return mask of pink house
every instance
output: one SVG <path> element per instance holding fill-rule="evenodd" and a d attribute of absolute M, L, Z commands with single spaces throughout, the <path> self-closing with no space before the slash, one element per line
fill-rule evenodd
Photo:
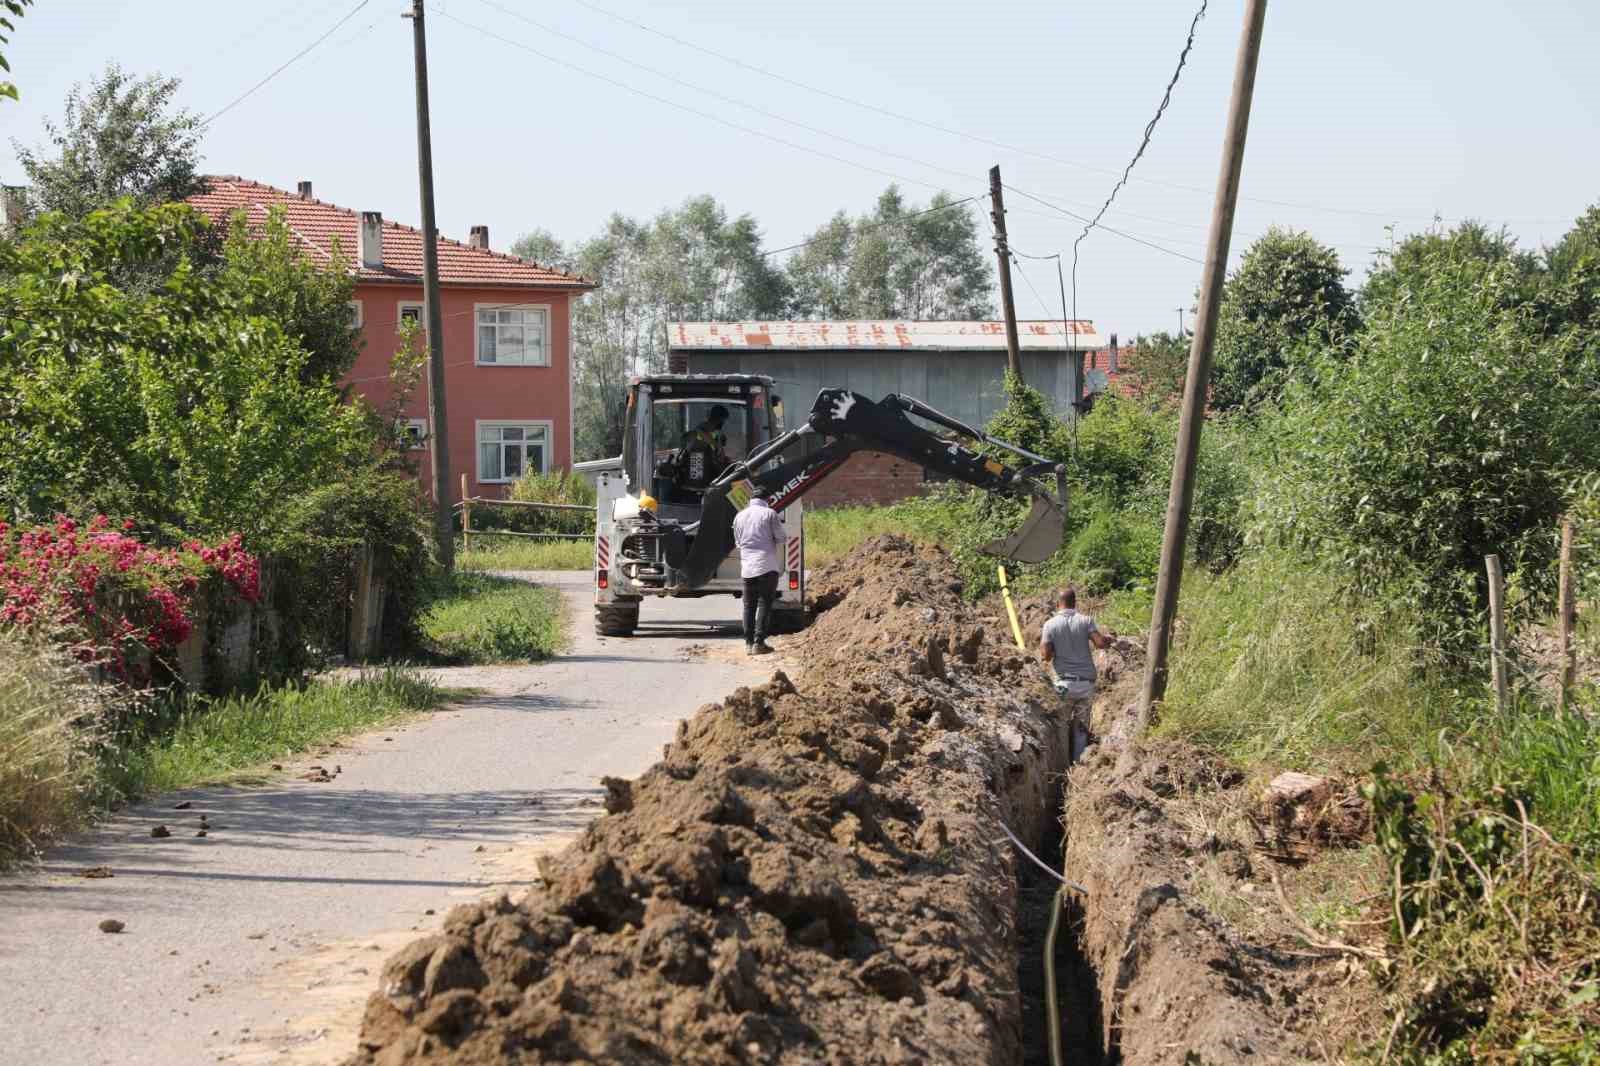
<path fill-rule="evenodd" d="M 596 286 L 588 280 L 490 249 L 487 226 L 474 226 L 467 244 L 440 237 L 438 250 L 446 387 L 452 498 L 458 497 L 463 472 L 472 496 L 501 496 L 523 471 L 568 468 L 572 462 L 571 300 Z M 301 182 L 296 193 L 233 176 L 208 177 L 208 189 L 189 201 L 219 223 L 242 210 L 252 224 L 263 222 L 272 207 L 282 207 L 288 226 L 308 255 L 332 263 L 336 251 L 353 269 L 357 283 L 351 313 L 363 329 L 365 346 L 347 381 L 379 408 L 388 403 L 390 361 L 396 350 L 398 323 L 408 318 L 423 322 L 422 235 L 418 229 L 383 220 L 379 212 L 358 212 L 314 199 L 310 182 Z M 427 376 L 403 411 L 424 485 L 432 485 L 427 446 Z"/>

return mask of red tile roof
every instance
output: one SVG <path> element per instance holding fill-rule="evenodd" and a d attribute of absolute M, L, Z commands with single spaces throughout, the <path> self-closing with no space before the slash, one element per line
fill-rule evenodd
<path fill-rule="evenodd" d="M 208 176 L 207 189 L 187 201 L 216 222 L 223 222 L 242 209 L 252 228 L 264 224 L 269 208 L 282 206 L 289 229 L 304 248 L 324 261 L 332 261 L 336 239 L 342 257 L 353 265 L 358 281 L 421 285 L 423 244 L 421 230 L 385 220 L 383 230 L 383 266 L 376 270 L 357 263 L 360 213 L 236 176 Z M 508 254 L 477 248 L 442 237 L 438 238 L 438 266 L 441 285 L 464 285 L 575 289 L 595 289 L 594 282 Z"/>

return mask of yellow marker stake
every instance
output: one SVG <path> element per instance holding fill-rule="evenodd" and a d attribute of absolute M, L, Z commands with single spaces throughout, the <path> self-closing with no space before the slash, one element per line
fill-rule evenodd
<path fill-rule="evenodd" d="M 998 567 L 999 581 L 1011 626 L 1018 648 L 1026 654 L 1027 650 L 1011 593 L 1009 588 L 1006 570 L 1003 564 Z"/>

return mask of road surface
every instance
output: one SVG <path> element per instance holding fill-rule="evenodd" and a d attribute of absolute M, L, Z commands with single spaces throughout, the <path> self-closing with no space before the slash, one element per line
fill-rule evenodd
<path fill-rule="evenodd" d="M 572 616 L 573 645 L 568 655 L 541 665 L 436 670 L 444 683 L 481 688 L 489 694 L 400 727 L 368 734 L 291 763 L 261 787 L 204 789 L 159 797 L 48 853 L 40 870 L 0 879 L 0 1061 L 31 1066 L 335 1062 L 351 1051 L 360 1009 L 389 953 L 440 921 L 450 905 L 527 885 L 536 856 L 561 844 L 598 813 L 601 775 L 635 776 L 657 759 L 680 717 L 773 669 L 771 661 L 742 659 L 735 600 L 722 597 L 645 604 L 639 634 L 632 640 L 594 637 L 584 572 L 521 575 L 562 588 Z M 298 777 L 312 763 L 340 770 L 329 783 Z M 120 935 L 98 931 L 107 917 L 127 924 Z M 109 866 L 110 879 L 85 879 L 80 870 Z M 171 829 L 169 839 L 149 836 L 158 823 Z M 195 837 L 202 812 L 210 827 L 205 838 Z"/>

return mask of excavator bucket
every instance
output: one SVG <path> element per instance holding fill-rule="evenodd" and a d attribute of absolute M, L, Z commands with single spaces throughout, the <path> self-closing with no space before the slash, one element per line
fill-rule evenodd
<path fill-rule="evenodd" d="M 1008 537 L 991 542 L 980 549 L 984 554 L 1022 563 L 1041 563 L 1051 557 L 1063 544 L 1065 529 L 1065 510 L 1055 501 L 1041 494 L 1035 496 L 1029 513 L 1017 531 Z"/>

